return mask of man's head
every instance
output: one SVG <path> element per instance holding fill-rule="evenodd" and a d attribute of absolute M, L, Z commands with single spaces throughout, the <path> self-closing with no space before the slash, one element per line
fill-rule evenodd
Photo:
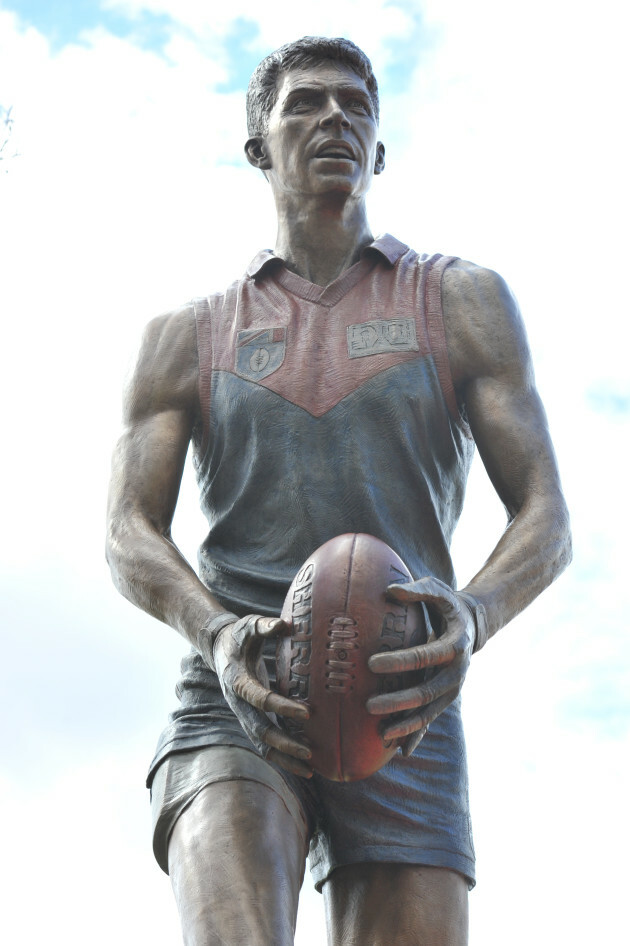
<path fill-rule="evenodd" d="M 341 63 L 348 67 L 364 81 L 371 98 L 375 118 L 378 123 L 379 112 L 378 88 L 369 59 L 353 42 L 342 38 L 304 37 L 297 41 L 284 45 L 262 60 L 252 75 L 247 92 L 247 119 L 249 136 L 263 135 L 266 133 L 269 116 L 276 101 L 279 87 L 279 78 L 282 73 L 295 69 L 312 67 L 326 61 L 331 61 Z"/>

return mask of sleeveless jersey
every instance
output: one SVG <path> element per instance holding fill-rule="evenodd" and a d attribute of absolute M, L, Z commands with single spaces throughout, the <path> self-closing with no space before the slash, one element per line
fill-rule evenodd
<path fill-rule="evenodd" d="M 401 557 L 415 577 L 431 573 L 453 586 L 454 576 L 448 547 L 461 510 L 473 442 L 456 402 L 447 359 L 441 308 L 441 278 L 452 257 L 421 257 L 388 235 L 371 244 L 359 261 L 326 288 L 316 286 L 288 270 L 268 251 L 258 255 L 244 276 L 223 294 L 209 297 L 208 305 L 196 303 L 204 428 L 195 456 L 202 508 L 210 530 L 199 552 L 200 578 L 227 607 L 239 612 L 279 613 L 290 582 L 304 560 L 325 541 L 344 532 L 367 532 L 387 542 Z"/>
<path fill-rule="evenodd" d="M 474 445 L 456 400 L 448 363 L 442 315 L 441 286 L 443 272 L 455 257 L 419 255 L 387 234 L 365 249 L 360 260 L 325 289 L 291 272 L 269 251 L 260 252 L 243 276 L 223 293 L 195 302 L 200 370 L 201 428 L 195 432 L 194 461 L 209 532 L 199 551 L 200 578 L 223 605 L 235 613 L 279 614 L 290 583 L 304 560 L 326 540 L 347 532 L 365 532 L 382 539 L 398 553 L 416 579 L 429 573 L 456 587 L 449 546 L 461 509 Z M 182 703 L 162 735 L 152 769 L 171 751 L 216 743 L 230 713 L 214 676 L 195 652 L 184 659 L 178 693 Z M 251 746 L 234 717 L 235 729 L 227 743 Z"/>

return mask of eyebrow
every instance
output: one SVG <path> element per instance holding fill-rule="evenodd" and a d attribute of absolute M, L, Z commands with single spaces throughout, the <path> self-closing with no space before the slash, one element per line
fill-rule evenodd
<path fill-rule="evenodd" d="M 306 93 L 319 94 L 324 93 L 329 86 L 304 83 L 294 87 L 288 92 L 284 101 L 288 102 L 297 95 Z M 337 92 L 346 95 L 354 95 L 359 97 L 369 104 L 371 108 L 372 103 L 371 98 L 368 92 L 351 84 L 343 84 L 334 87 Z"/>

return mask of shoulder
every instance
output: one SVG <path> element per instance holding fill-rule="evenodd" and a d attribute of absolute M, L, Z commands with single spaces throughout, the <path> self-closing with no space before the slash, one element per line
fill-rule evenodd
<path fill-rule="evenodd" d="M 517 301 L 505 280 L 496 272 L 468 261 L 457 259 L 445 270 L 442 285 L 442 304 L 448 353 L 455 384 L 461 384 L 481 375 L 530 370 L 530 357 L 525 328 Z"/>
<path fill-rule="evenodd" d="M 178 308 L 159 315 L 150 321 L 145 328 L 140 348 L 140 356 L 150 357 L 153 361 L 157 360 L 162 367 L 167 368 L 169 364 L 184 360 L 196 353 L 196 322 L 193 302 L 190 302 Z"/>
<path fill-rule="evenodd" d="M 147 324 L 142 337 L 134 369 L 128 385 L 125 399 L 127 410 L 137 415 L 171 409 L 194 411 L 198 378 L 198 357 L 194 306 L 192 302 L 156 317 Z"/>
<path fill-rule="evenodd" d="M 506 282 L 497 272 L 469 261 L 461 259 L 455 259 L 445 270 L 443 280 L 443 293 L 445 300 L 451 304 L 461 304 L 481 306 L 487 306 L 498 301 L 505 303 L 513 296 Z"/>

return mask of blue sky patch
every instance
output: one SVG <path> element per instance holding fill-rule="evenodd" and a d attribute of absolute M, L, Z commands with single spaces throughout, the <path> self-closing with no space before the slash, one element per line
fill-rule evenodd
<path fill-rule="evenodd" d="M 240 17 L 235 20 L 225 38 L 224 43 L 227 56 L 228 78 L 216 88 L 219 93 L 227 93 L 242 90 L 246 90 L 252 73 L 264 55 L 256 43 L 260 35 L 260 28 L 256 22 L 245 18 Z"/>
<path fill-rule="evenodd" d="M 576 728 L 583 727 L 585 731 L 594 729 L 600 733 L 600 737 L 615 739 L 627 737 L 630 726 L 630 701 L 627 690 L 627 678 L 628 668 L 618 656 L 619 665 L 611 667 L 595 663 L 588 668 L 584 667 L 581 676 L 574 672 L 574 684 L 577 689 L 572 695 L 565 697 L 561 704 L 560 719 L 564 725 Z"/>
<path fill-rule="evenodd" d="M 132 18 L 119 11 L 104 9 L 98 0 L 23 0 L 9 0 L 0 6 L 15 13 L 25 25 L 33 26 L 47 38 L 56 53 L 66 45 L 80 43 L 80 36 L 83 31 L 102 27 L 117 37 L 130 40 L 142 48 L 161 51 L 168 36 L 172 21 L 168 16 L 145 11 Z"/>
<path fill-rule="evenodd" d="M 404 93 L 410 88 L 415 68 L 423 59 L 423 53 L 435 45 L 436 37 L 435 30 L 427 26 L 420 11 L 412 0 L 393 0 L 387 6 L 401 10 L 409 17 L 412 25 L 405 37 L 393 37 L 384 43 L 390 54 L 389 62 L 383 74 L 377 76 L 380 90 L 393 94 Z"/>
<path fill-rule="evenodd" d="M 626 415 L 630 412 L 630 391 L 626 388 L 609 383 L 591 387 L 587 394 L 587 399 L 590 407 L 599 413 L 621 416 Z"/>

